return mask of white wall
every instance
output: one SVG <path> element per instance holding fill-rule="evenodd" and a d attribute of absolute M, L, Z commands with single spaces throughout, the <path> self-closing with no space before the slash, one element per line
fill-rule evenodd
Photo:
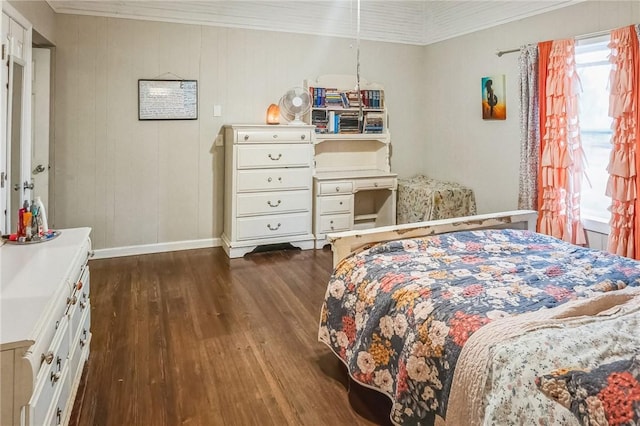
<path fill-rule="evenodd" d="M 421 148 L 425 173 L 433 177 L 460 182 L 474 188 L 479 213 L 517 209 L 519 165 L 519 85 L 518 52 L 500 57 L 495 56 L 495 50 L 518 48 L 524 44 L 576 36 L 620 27 L 640 22 L 640 1 L 588 1 L 541 15 L 478 32 L 425 47 L 424 80 L 425 105 L 423 119 L 425 123 L 425 137 Z M 481 117 L 481 76 L 506 74 L 507 116 L 506 121 L 483 121 Z"/>
<path fill-rule="evenodd" d="M 58 14 L 55 36 L 57 49 L 54 152 L 55 170 L 55 227 L 92 226 L 94 247 L 104 248 L 219 237 L 222 229 L 223 169 L 222 150 L 212 145 L 223 123 L 263 123 L 267 105 L 278 100 L 285 89 L 322 74 L 355 73 L 354 40 L 225 28 Z M 517 53 L 497 58 L 494 51 L 543 40 L 573 36 L 640 22 L 640 2 L 589 1 L 541 15 L 425 47 L 362 41 L 361 77 L 384 84 L 392 135 L 392 169 L 402 177 L 421 172 L 436 178 L 454 180 L 474 188 L 480 213 L 517 208 L 519 158 L 518 81 Z M 137 120 L 137 78 L 154 78 L 167 72 L 199 82 L 200 117 L 197 121 L 141 122 Z M 506 73 L 508 117 L 506 121 L 482 121 L 480 77 Z M 214 103 L 222 106 L 222 117 L 212 117 Z"/>
<path fill-rule="evenodd" d="M 33 25 L 33 29 L 35 30 L 49 42 L 55 44 L 55 28 L 56 24 L 55 13 L 46 1 L 38 1 L 10 0 L 9 3 Z M 39 41 L 34 39 L 34 42 L 41 42 Z"/>
<path fill-rule="evenodd" d="M 222 125 L 228 123 L 263 123 L 267 106 L 277 101 L 288 88 L 323 74 L 355 74 L 354 40 L 259 31 L 69 15 L 57 15 L 56 52 L 54 170 L 55 228 L 91 226 L 94 248 L 104 248 L 219 237 L 222 230 L 223 170 L 223 150 L 213 145 Z M 415 155 L 415 148 L 424 140 L 419 123 L 424 100 L 421 95 L 423 47 L 373 42 L 361 42 L 361 77 L 385 84 L 393 143 L 392 168 L 404 175 L 414 174 L 422 168 L 422 159 Z M 197 79 L 199 86 L 199 120 L 193 121 L 141 122 L 137 120 L 137 79 L 154 78 L 171 72 L 185 79 Z M 213 104 L 222 105 L 222 117 L 213 117 Z"/>

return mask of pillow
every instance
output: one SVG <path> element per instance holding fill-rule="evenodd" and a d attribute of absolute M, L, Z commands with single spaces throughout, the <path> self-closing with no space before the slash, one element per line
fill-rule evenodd
<path fill-rule="evenodd" d="M 563 405 L 575 415 L 582 425 L 598 426 L 605 425 L 629 425 L 640 426 L 640 352 L 629 358 L 602 365 L 591 370 L 569 369 L 556 370 L 549 374 L 536 377 L 536 385 L 545 395 Z"/>

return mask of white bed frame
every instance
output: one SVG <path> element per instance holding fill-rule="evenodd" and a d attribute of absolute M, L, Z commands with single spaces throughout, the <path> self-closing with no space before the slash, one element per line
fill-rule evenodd
<path fill-rule="evenodd" d="M 351 253 L 371 243 L 426 236 L 457 231 L 488 228 L 515 228 L 536 231 L 537 212 L 532 210 L 517 210 L 511 211 L 439 220 L 381 227 L 369 229 L 328 234 L 327 241 L 332 245 L 333 255 L 333 266 Z"/>

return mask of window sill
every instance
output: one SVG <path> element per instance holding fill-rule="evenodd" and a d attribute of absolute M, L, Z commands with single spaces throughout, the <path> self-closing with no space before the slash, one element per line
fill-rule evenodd
<path fill-rule="evenodd" d="M 610 233 L 610 228 L 608 220 L 601 218 L 586 216 L 582 216 L 582 223 L 585 230 L 607 235 Z"/>

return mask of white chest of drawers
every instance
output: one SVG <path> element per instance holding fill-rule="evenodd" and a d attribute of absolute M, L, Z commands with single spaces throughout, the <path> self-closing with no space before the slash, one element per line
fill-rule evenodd
<path fill-rule="evenodd" d="M 89 356 L 90 332 L 90 276 L 87 262 L 91 248 L 89 228 L 66 229 L 54 240 L 44 243 L 18 246 L 6 244 L 0 248 L 0 424 L 35 426 L 68 424 L 69 419 L 85 362 Z"/>
<path fill-rule="evenodd" d="M 230 257 L 240 257 L 260 246 L 289 243 L 304 249 L 314 248 L 314 238 L 312 232 L 312 138 L 313 126 L 305 125 L 229 125 L 224 128 L 225 142 L 225 194 L 223 248 Z"/>

